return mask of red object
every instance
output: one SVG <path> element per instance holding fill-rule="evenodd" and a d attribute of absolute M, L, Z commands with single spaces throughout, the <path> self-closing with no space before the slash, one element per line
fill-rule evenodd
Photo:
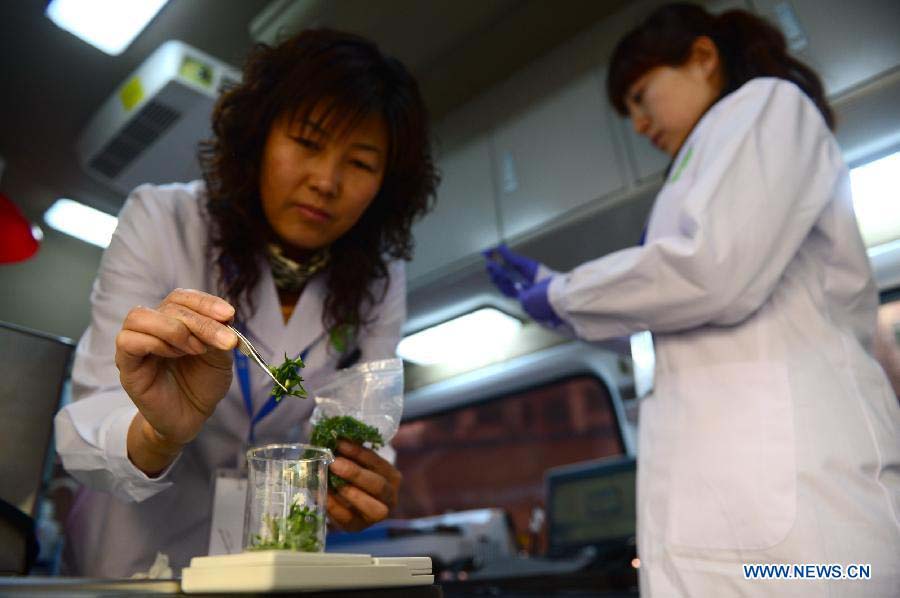
<path fill-rule="evenodd" d="M 31 225 L 18 208 L 5 194 L 0 193 L 0 263 L 12 263 L 26 260 L 35 254 L 39 247 L 38 241 L 34 238 Z"/>

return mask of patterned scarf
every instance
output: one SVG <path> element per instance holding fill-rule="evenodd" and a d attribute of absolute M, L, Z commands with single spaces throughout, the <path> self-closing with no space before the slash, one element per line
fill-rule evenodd
<path fill-rule="evenodd" d="M 326 247 L 315 252 L 304 262 L 300 263 L 291 259 L 284 255 L 281 247 L 276 244 L 268 244 L 267 256 L 271 267 L 274 281 L 278 290 L 288 292 L 299 292 L 310 278 L 325 268 L 330 263 L 330 249 Z"/>

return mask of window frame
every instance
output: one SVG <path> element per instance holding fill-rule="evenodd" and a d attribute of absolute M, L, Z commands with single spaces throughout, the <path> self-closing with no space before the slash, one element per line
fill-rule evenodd
<path fill-rule="evenodd" d="M 619 357 L 596 345 L 575 341 L 555 350 L 545 350 L 533 360 L 511 365 L 503 375 L 493 378 L 467 400 L 456 401 L 452 404 L 437 403 L 435 407 L 425 410 L 419 410 L 403 418 L 401 425 L 447 417 L 466 410 L 476 410 L 474 416 L 479 419 L 479 409 L 496 403 L 498 413 L 504 411 L 503 402 L 523 399 L 539 410 L 533 417 L 532 423 L 545 420 L 554 400 L 571 395 L 559 386 L 573 382 L 591 385 L 589 392 L 603 392 L 606 398 L 595 397 L 606 417 L 612 418 L 605 427 L 609 434 L 604 442 L 614 443 L 617 451 L 609 454 L 596 450 L 599 445 L 573 454 L 565 439 L 552 439 L 559 434 L 554 433 L 537 443 L 547 461 L 561 460 L 555 463 L 546 463 L 544 470 L 531 472 L 540 476 L 535 479 L 541 489 L 539 503 L 546 510 L 548 472 L 594 462 L 598 459 L 635 460 L 634 447 L 624 414 L 622 394 L 619 386 L 626 378 L 630 383 L 631 374 L 621 370 L 618 377 L 609 371 L 614 361 L 616 369 L 620 368 Z M 542 546 L 546 541 L 543 532 L 538 539 L 530 540 L 520 503 L 507 504 L 502 501 L 494 506 L 502 506 L 508 517 L 513 518 L 518 541 L 526 545 L 533 541 Z M 520 369 L 532 367 L 534 362 L 547 365 L 535 379 L 521 382 Z M 419 448 L 431 456 L 430 450 L 435 450 L 438 456 L 447 450 L 440 439 L 434 439 Z M 413 469 L 403 473 L 414 477 L 413 472 L 421 473 L 415 464 L 417 451 L 413 450 L 407 457 L 414 459 L 409 464 Z M 513 434 L 505 441 L 511 446 L 521 445 L 523 439 Z M 438 517 L 438 512 L 424 514 L 404 513 L 403 517 Z M 528 395 L 544 391 L 559 395 L 538 398 Z M 442 394 L 454 392 L 454 384 L 443 384 Z M 454 509 L 476 508 L 457 503 Z M 522 488 L 503 484 L 497 489 Z M 474 437 L 470 440 L 478 447 L 481 439 Z M 399 465 L 401 449 L 397 448 L 396 452 Z M 588 433 L 583 442 L 593 442 Z M 567 429 L 573 425 L 569 419 Z M 565 436 L 571 440 L 571 433 Z"/>
<path fill-rule="evenodd" d="M 621 371 L 619 360 L 625 355 L 630 361 L 629 343 L 590 343 L 574 340 L 501 363 L 497 363 L 416 389 L 406 394 L 402 422 L 413 421 L 429 415 L 449 412 L 462 407 L 544 386 L 563 379 L 581 375 L 595 376 L 605 386 L 609 394 L 625 456 L 637 456 L 637 429 L 626 416 L 626 406 L 638 399 L 622 400 L 622 389 L 633 385 L 633 373 Z"/>
<path fill-rule="evenodd" d="M 597 381 L 605 390 L 610 398 L 610 403 L 616 423 L 615 429 L 618 440 L 623 449 L 622 456 L 629 455 L 624 431 L 614 404 L 613 393 L 608 382 L 594 371 L 584 371 L 568 373 L 536 384 L 500 394 L 491 395 L 466 403 L 417 415 L 411 418 L 402 418 L 401 424 L 411 423 L 425 419 L 447 415 L 460 410 L 474 408 L 493 402 L 504 400 L 514 396 L 544 389 L 573 380 L 583 378 L 590 378 Z"/>

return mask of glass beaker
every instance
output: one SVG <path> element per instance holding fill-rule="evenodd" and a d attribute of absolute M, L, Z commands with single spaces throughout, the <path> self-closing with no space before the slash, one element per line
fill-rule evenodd
<path fill-rule="evenodd" d="M 248 474 L 247 497 L 244 518 L 243 550 L 262 550 L 279 549 L 321 553 L 325 548 L 327 485 L 328 465 L 335 459 L 328 449 L 300 443 L 294 444 L 273 444 L 250 448 L 247 452 Z"/>

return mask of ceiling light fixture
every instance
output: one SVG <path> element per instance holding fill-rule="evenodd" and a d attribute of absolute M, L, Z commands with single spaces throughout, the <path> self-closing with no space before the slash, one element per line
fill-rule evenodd
<path fill-rule="evenodd" d="M 897 190 L 900 189 L 900 151 L 851 169 L 850 176 L 854 209 L 861 232 L 867 247 L 872 248 L 900 239 L 900 204 L 896 199 Z"/>
<path fill-rule="evenodd" d="M 102 248 L 106 248 L 117 225 L 117 218 L 108 214 L 70 199 L 60 198 L 44 213 L 44 219 L 50 227 L 69 235 Z"/>
<path fill-rule="evenodd" d="M 397 348 L 398 355 L 407 361 L 420 365 L 451 364 L 479 362 L 507 349 L 522 325 L 521 321 L 495 308 L 485 307 L 418 332 L 402 339 Z"/>
<path fill-rule="evenodd" d="M 169 0 L 52 0 L 47 7 L 45 13 L 55 24 L 110 55 L 116 56 L 122 53 Z"/>

